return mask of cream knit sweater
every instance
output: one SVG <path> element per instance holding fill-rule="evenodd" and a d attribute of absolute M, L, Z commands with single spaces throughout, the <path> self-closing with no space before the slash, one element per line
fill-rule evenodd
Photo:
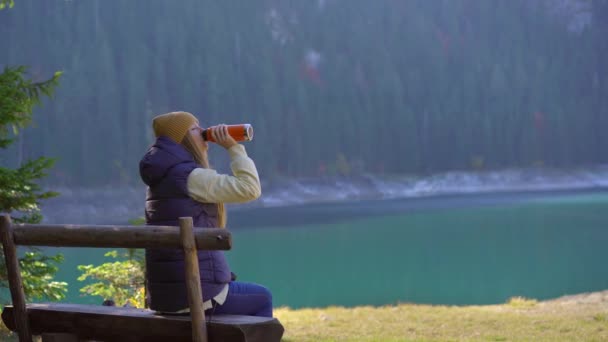
<path fill-rule="evenodd" d="M 194 169 L 189 175 L 187 181 L 187 185 L 190 197 L 202 203 L 235 203 L 251 201 L 261 196 L 261 186 L 257 170 L 253 160 L 249 158 L 243 145 L 238 144 L 231 147 L 228 151 L 231 160 L 230 165 L 233 175 L 223 174 L 219 174 L 214 170 L 210 169 L 198 168 Z"/>

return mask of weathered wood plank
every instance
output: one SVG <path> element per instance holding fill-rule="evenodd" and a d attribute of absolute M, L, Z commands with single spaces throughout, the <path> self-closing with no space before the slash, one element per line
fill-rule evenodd
<path fill-rule="evenodd" d="M 14 240 L 11 219 L 9 215 L 0 215 L 0 238 L 2 243 L 10 289 L 12 301 L 15 308 L 15 314 L 12 320 L 16 326 L 20 342 L 32 342 L 32 336 L 30 331 L 26 309 L 26 303 L 22 280 L 20 272 L 20 267 L 15 245 Z"/>
<path fill-rule="evenodd" d="M 79 342 L 77 336 L 73 334 L 59 333 L 55 334 L 42 334 L 41 337 L 41 342 Z"/>
<path fill-rule="evenodd" d="M 89 339 L 101 341 L 191 341 L 192 335 L 190 320 L 189 316 L 167 316 L 157 315 L 154 311 L 142 309 L 57 303 L 47 304 L 27 304 L 27 311 L 31 330 L 33 334 L 50 333 L 75 333 L 80 339 Z M 237 341 L 258 342 L 279 342 L 285 329 L 276 318 L 233 315 L 215 315 L 207 318 L 206 326 L 210 342 L 220 341 L 225 342 Z M 14 319 L 14 307 L 6 306 L 2 314 L 2 318 L 8 328 L 14 331 L 15 327 Z"/>
<path fill-rule="evenodd" d="M 18 245 L 44 246 L 81 247 L 126 248 L 182 248 L 179 232 L 179 227 L 171 226 L 136 226 L 70 225 L 37 225 L 23 224 L 13 226 L 14 243 Z M 232 244 L 231 235 L 228 230 L 219 228 L 194 228 L 194 232 L 197 248 L 209 250 L 230 250 Z"/>
<path fill-rule="evenodd" d="M 203 301 L 196 244 L 194 238 L 192 226 L 193 222 L 191 217 L 179 217 L 180 235 L 184 251 L 185 275 L 185 280 L 190 311 L 192 331 L 192 340 L 195 342 L 208 342 L 207 335 L 204 312 L 202 306 Z"/>

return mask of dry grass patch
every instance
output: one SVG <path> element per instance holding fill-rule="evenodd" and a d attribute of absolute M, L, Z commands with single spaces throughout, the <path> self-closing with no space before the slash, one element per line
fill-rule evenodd
<path fill-rule="evenodd" d="M 324 341 L 518 341 L 608 341 L 608 291 L 598 293 L 564 297 L 556 300 L 541 302 L 531 299 L 516 297 L 501 305 L 479 306 L 441 306 L 402 304 L 394 306 L 345 308 L 341 307 L 331 307 L 320 309 L 310 309 L 292 310 L 288 308 L 278 308 L 276 314 L 286 328 L 284 342 Z"/>

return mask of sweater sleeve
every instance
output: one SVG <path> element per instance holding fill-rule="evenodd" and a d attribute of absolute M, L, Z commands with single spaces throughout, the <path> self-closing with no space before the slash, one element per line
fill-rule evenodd
<path fill-rule="evenodd" d="M 257 198 L 261 195 L 261 186 L 257 170 L 253 160 L 249 158 L 243 145 L 237 144 L 229 149 L 228 152 L 231 160 L 230 165 L 233 175 L 223 174 L 219 174 L 214 170 L 210 169 L 198 168 L 194 169 L 189 175 L 187 181 L 188 190 L 190 197 L 200 202 L 207 203 L 235 203 L 251 201 Z"/>

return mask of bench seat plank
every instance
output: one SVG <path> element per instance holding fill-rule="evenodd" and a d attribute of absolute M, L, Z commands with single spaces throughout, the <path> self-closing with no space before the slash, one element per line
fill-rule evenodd
<path fill-rule="evenodd" d="M 160 315 L 151 310 L 131 308 L 74 304 L 54 303 L 38 303 L 28 304 L 26 308 L 30 326 L 33 334 L 38 335 L 45 333 L 69 333 L 77 335 L 81 339 L 94 339 L 100 341 L 167 341 L 169 337 L 172 342 L 183 341 L 191 341 L 192 333 L 189 315 Z M 280 341 L 284 331 L 283 327 L 276 318 L 232 315 L 214 315 L 207 318 L 207 328 L 209 341 L 243 341 L 252 342 L 263 341 L 267 342 Z M 2 314 L 2 318 L 6 326 L 11 330 L 15 331 L 14 314 L 13 306 L 6 306 Z"/>

